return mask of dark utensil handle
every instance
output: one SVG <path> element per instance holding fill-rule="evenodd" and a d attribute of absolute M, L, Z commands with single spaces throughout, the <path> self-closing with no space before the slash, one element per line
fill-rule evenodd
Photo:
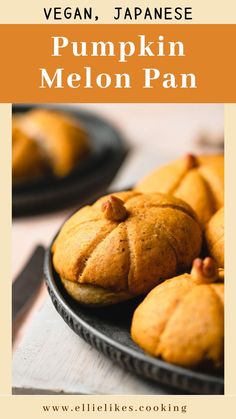
<path fill-rule="evenodd" d="M 34 250 L 25 266 L 15 280 L 12 287 L 12 320 L 14 321 L 16 317 L 25 305 L 37 290 L 42 282 L 43 274 L 43 263 L 45 252 L 45 248 L 39 244 Z"/>

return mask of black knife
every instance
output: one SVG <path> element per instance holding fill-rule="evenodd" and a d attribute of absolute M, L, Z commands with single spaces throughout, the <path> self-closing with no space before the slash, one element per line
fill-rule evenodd
<path fill-rule="evenodd" d="M 33 296 L 39 289 L 42 283 L 43 277 L 43 263 L 45 252 L 45 248 L 39 244 L 34 250 L 28 261 L 21 272 L 17 277 L 14 282 L 12 286 L 12 321 L 14 321 L 18 315 Z"/>

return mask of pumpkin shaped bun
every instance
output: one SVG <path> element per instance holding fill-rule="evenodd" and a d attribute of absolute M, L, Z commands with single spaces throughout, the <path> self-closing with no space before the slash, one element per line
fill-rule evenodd
<path fill-rule="evenodd" d="M 92 205 L 84 207 L 77 212 L 65 223 L 52 246 L 53 264 L 69 294 L 82 303 L 92 305 L 106 305 L 131 298 L 139 294 L 146 293 L 161 281 L 179 272 L 189 268 L 194 258 L 200 254 L 202 239 L 202 231 L 195 214 L 187 204 L 176 198 L 158 193 L 150 194 L 143 194 L 133 191 L 126 191 L 103 197 Z"/>
<path fill-rule="evenodd" d="M 210 220 L 206 227 L 205 234 L 207 245 L 208 250 L 210 255 L 216 260 L 219 267 L 224 267 L 224 207 L 223 207 L 217 211 Z"/>
<path fill-rule="evenodd" d="M 159 357 L 168 362 L 186 367 L 196 367 L 202 365 L 209 365 L 220 369 L 223 365 L 224 335 L 224 287 L 223 280 L 224 272 L 221 268 L 217 270 L 215 261 L 209 257 L 203 260 L 199 259 L 195 260 L 190 274 L 184 274 L 168 280 L 153 289 L 135 311 L 132 319 L 131 334 L 132 338 L 142 349 L 155 357 Z"/>
<path fill-rule="evenodd" d="M 66 176 L 73 169 L 76 164 L 89 150 L 88 138 L 83 129 L 77 121 L 67 114 L 59 111 L 54 111 L 47 109 L 33 109 L 33 110 L 20 114 L 13 115 L 13 179 L 17 179 L 39 175 L 48 172 L 52 173 L 56 176 Z"/>
<path fill-rule="evenodd" d="M 23 179 L 30 175 L 32 177 L 37 177 L 43 174 L 44 170 L 47 168 L 44 160 L 43 155 L 35 141 L 34 141 L 16 126 L 13 119 L 12 140 L 12 173 L 13 179 Z"/>
<path fill-rule="evenodd" d="M 136 189 L 142 193 L 158 192 L 171 194 L 187 202 L 194 210 L 198 216 L 201 223 L 204 225 L 217 210 L 224 205 L 224 160 L 223 155 L 212 155 L 196 156 L 189 154 L 182 158 L 159 168 L 147 176 L 137 184 Z"/>

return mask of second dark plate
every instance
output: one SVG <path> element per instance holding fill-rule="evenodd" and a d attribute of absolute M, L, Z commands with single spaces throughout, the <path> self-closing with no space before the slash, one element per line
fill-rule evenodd
<path fill-rule="evenodd" d="M 143 298 L 138 298 L 134 300 L 108 307 L 102 308 L 88 308 L 78 304 L 68 295 L 63 286 L 58 275 L 54 269 L 52 264 L 51 253 L 51 247 L 46 252 L 44 271 L 47 285 L 50 296 L 55 307 L 59 314 L 72 330 L 90 344 L 125 369 L 140 375 L 172 388 L 176 388 L 178 393 L 184 394 L 188 393 L 199 394 L 223 394 L 224 390 L 224 378 L 220 375 L 214 375 L 200 371 L 192 370 L 176 366 L 145 354 L 132 340 L 130 336 L 130 326 L 133 313 L 136 307 Z M 170 390 L 170 394 L 173 394 L 173 390 Z"/>
<path fill-rule="evenodd" d="M 30 181 L 13 185 L 12 196 L 12 200 L 13 216 L 25 215 L 58 209 L 75 204 L 79 204 L 85 199 L 89 199 L 106 190 L 117 172 L 125 157 L 127 150 L 124 141 L 119 132 L 103 119 L 89 112 L 79 109 L 65 107 L 65 108 L 53 106 L 45 105 L 43 107 L 65 111 L 81 122 L 89 136 L 91 145 L 91 153 L 82 164 L 80 164 L 67 176 L 63 178 L 57 178 L 52 176 L 48 176 L 34 181 Z M 35 105 L 13 105 L 13 112 L 25 112 L 37 106 Z"/>

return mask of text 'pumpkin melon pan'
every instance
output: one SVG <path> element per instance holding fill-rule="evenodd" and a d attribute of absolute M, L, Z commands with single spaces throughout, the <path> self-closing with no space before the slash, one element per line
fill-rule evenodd
<path fill-rule="evenodd" d="M 195 214 L 187 204 L 176 198 L 158 193 L 150 194 L 143 194 L 133 191 L 125 191 L 101 198 L 91 206 L 84 207 L 74 214 L 63 226 L 52 247 L 54 266 L 62 280 L 67 291 L 76 299 L 84 304 L 97 305 L 111 304 L 131 298 L 142 293 L 146 293 L 163 280 L 186 270 L 191 267 L 193 259 L 199 255 L 202 242 L 202 231 Z"/>
<path fill-rule="evenodd" d="M 217 269 L 215 261 L 208 257 L 203 261 L 199 259 L 195 260 L 190 274 L 184 274 L 168 280 L 154 288 L 137 308 L 134 313 L 131 328 L 131 337 L 142 349 L 155 357 L 159 357 L 168 362 L 187 367 L 195 367 L 201 365 L 207 365 L 219 368 L 223 367 L 224 339 L 224 286 L 223 282 L 224 274 L 223 269 Z"/>
<path fill-rule="evenodd" d="M 204 225 L 217 210 L 224 205 L 224 159 L 223 155 L 213 155 L 195 156 L 191 154 L 187 154 L 182 158 L 159 168 L 148 175 L 137 184 L 136 189 L 141 192 L 145 193 L 156 192 L 167 193 L 184 200 L 192 207 L 198 216 L 200 222 Z"/>

